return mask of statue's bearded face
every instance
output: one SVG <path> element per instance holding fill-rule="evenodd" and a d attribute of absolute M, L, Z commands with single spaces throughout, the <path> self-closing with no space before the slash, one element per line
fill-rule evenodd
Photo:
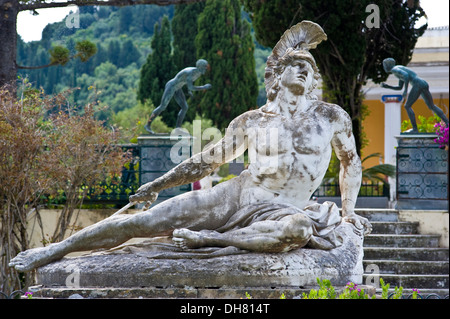
<path fill-rule="evenodd" d="M 308 61 L 301 59 L 295 59 L 286 66 L 284 71 L 281 76 L 281 84 L 289 89 L 293 94 L 298 95 L 304 95 L 309 92 L 309 89 L 313 83 L 314 79 L 314 71 L 311 65 Z"/>

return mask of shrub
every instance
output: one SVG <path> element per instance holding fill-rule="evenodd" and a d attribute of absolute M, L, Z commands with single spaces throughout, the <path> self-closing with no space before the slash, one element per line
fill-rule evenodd
<path fill-rule="evenodd" d="M 106 127 L 99 121 L 95 119 L 92 105 L 87 105 L 81 113 L 69 106 L 64 94 L 59 94 L 53 97 L 47 97 L 37 90 L 31 89 L 25 81 L 20 98 L 16 98 L 13 89 L 6 87 L 0 87 L 0 291 L 13 291 L 29 285 L 33 274 L 20 275 L 15 269 L 8 267 L 10 259 L 19 252 L 30 248 L 27 233 L 27 217 L 30 211 L 37 210 L 39 203 L 43 197 L 50 196 L 63 192 L 67 201 L 60 216 L 52 241 L 63 239 L 66 230 L 70 223 L 75 207 L 81 204 L 85 194 L 83 190 L 108 176 L 118 175 L 127 158 L 120 148 L 115 148 L 118 136 L 116 131 Z"/>
<path fill-rule="evenodd" d="M 343 291 L 338 295 L 335 290 L 330 281 L 325 279 L 321 281 L 318 277 L 317 280 L 319 286 L 319 290 L 311 289 L 309 293 L 303 293 L 302 299 L 376 299 L 375 293 L 372 297 L 365 293 L 364 289 L 358 288 L 357 284 L 350 282 L 345 286 Z M 390 284 L 386 284 L 382 278 L 380 278 L 380 284 L 382 291 L 381 295 L 381 299 L 401 299 L 403 295 L 403 287 L 395 287 L 393 293 L 389 294 Z M 411 296 L 412 299 L 417 299 L 419 290 L 413 288 L 413 292 Z"/>

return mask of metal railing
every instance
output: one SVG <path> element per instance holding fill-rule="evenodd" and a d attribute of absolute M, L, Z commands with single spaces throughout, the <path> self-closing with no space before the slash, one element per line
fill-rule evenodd
<path fill-rule="evenodd" d="M 417 299 L 449 299 L 449 295 L 443 296 L 433 293 L 427 295 L 417 294 Z M 413 294 L 412 293 L 407 295 L 402 294 L 400 299 L 411 299 L 413 298 Z M 393 297 L 395 294 L 396 293 L 391 293 L 390 295 L 389 293 L 388 299 L 393 299 Z"/>
<path fill-rule="evenodd" d="M 121 145 L 122 149 L 131 153 L 131 161 L 126 164 L 122 169 L 122 173 L 120 177 L 110 177 L 87 190 L 86 196 L 83 201 L 84 204 L 109 204 L 118 206 L 122 206 L 128 203 L 130 195 L 135 193 L 141 183 L 140 178 L 141 174 L 148 172 L 142 170 L 140 166 L 142 147 L 134 143 L 128 145 Z M 361 186 L 358 196 L 371 197 L 389 197 L 389 184 L 378 182 L 364 182 Z M 339 185 L 338 183 L 323 182 L 313 194 L 314 197 L 337 197 L 341 196 Z M 59 198 L 58 203 L 64 202 L 64 194 Z"/>
<path fill-rule="evenodd" d="M 18 299 L 25 294 L 24 291 L 20 290 L 16 290 L 10 293 L 10 294 L 0 291 L 0 299 Z"/>
<path fill-rule="evenodd" d="M 129 196 L 135 193 L 135 191 L 140 187 L 139 174 L 140 152 L 140 147 L 137 145 L 131 144 L 133 145 L 121 145 L 123 150 L 131 153 L 131 160 L 123 166 L 120 177 L 111 177 L 103 181 L 88 189 L 84 202 L 86 204 L 114 204 L 121 205 L 129 203 Z"/>
<path fill-rule="evenodd" d="M 407 209 L 418 208 L 427 208 L 432 204 L 436 210 L 438 206 L 443 209 L 447 208 L 448 196 L 448 153 L 445 149 L 440 149 L 439 145 L 434 142 L 435 135 L 423 134 L 419 134 L 410 138 L 406 135 L 399 140 L 399 144 L 397 148 L 397 165 L 396 187 L 397 201 L 401 203 L 401 208 Z"/>
<path fill-rule="evenodd" d="M 363 197 L 389 197 L 390 192 L 389 183 L 380 183 L 374 182 L 370 183 L 364 182 L 361 186 L 358 196 Z M 330 183 L 324 182 L 319 187 L 313 194 L 314 197 L 332 197 L 336 196 L 337 197 L 341 196 L 340 188 L 338 183 Z"/>
<path fill-rule="evenodd" d="M 118 206 L 123 206 L 129 202 L 129 196 L 135 193 L 135 191 L 140 187 L 140 174 L 139 169 L 141 148 L 135 144 L 128 144 L 124 145 L 120 145 L 124 152 L 129 152 L 131 156 L 131 160 L 123 166 L 120 176 L 110 176 L 91 187 L 81 187 L 80 192 L 84 196 L 83 203 L 85 205 L 100 205 L 104 204 Z M 51 206 L 64 204 L 66 199 L 65 194 L 62 192 L 56 196 L 49 197 L 45 196 L 43 198 L 43 204 Z"/>

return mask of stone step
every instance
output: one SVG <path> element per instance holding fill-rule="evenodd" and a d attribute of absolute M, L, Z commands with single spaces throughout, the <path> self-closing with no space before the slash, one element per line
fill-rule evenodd
<path fill-rule="evenodd" d="M 373 227 L 372 234 L 418 234 L 418 230 L 419 222 L 390 222 L 372 221 L 371 223 Z"/>
<path fill-rule="evenodd" d="M 359 208 L 361 209 L 355 209 L 355 213 L 361 216 L 366 218 L 370 221 L 391 222 L 397 222 L 398 220 L 398 211 L 394 209 L 365 209 Z"/>
<path fill-rule="evenodd" d="M 438 275 L 434 274 L 430 275 L 426 275 L 420 274 L 421 275 L 401 274 L 388 274 L 380 273 L 378 276 L 382 278 L 385 283 L 389 283 L 391 287 L 402 287 L 408 289 L 419 289 L 423 288 L 436 289 L 449 289 L 449 274 L 442 275 Z M 365 282 L 368 277 L 373 279 L 373 274 L 363 274 L 363 282 Z"/>
<path fill-rule="evenodd" d="M 384 234 L 371 234 L 364 237 L 364 247 L 375 247 L 373 246 L 382 247 L 416 247 L 437 248 L 439 245 L 440 235 L 422 235 L 418 234 L 410 235 Z"/>
<path fill-rule="evenodd" d="M 373 280 L 374 276 L 380 277 L 393 288 L 403 286 L 405 299 L 412 294 L 412 289 L 427 290 L 429 295 L 436 298 L 448 296 L 449 278 L 449 248 L 439 248 L 440 235 L 429 235 L 419 234 L 418 222 L 404 222 L 398 221 L 398 212 L 394 210 L 374 210 L 370 209 L 364 210 L 359 209 L 356 213 L 371 220 L 373 228 L 372 233 L 364 238 L 364 256 L 363 265 L 366 272 L 363 276 L 364 281 Z M 426 299 L 429 296 L 421 296 Z"/>
<path fill-rule="evenodd" d="M 363 261 L 364 269 L 374 269 L 374 266 L 377 267 L 380 273 L 397 274 L 449 274 L 449 261 L 416 261 L 380 260 L 368 260 L 366 259 Z"/>
<path fill-rule="evenodd" d="M 449 248 L 429 248 L 425 249 L 421 248 L 414 248 L 396 247 L 398 248 L 390 247 L 364 247 L 364 260 L 411 260 L 432 261 L 436 261 L 449 260 Z"/>

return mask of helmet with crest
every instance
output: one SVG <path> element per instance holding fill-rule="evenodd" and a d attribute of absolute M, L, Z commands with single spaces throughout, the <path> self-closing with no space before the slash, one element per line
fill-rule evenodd
<path fill-rule="evenodd" d="M 314 58 L 308 50 L 316 48 L 319 43 L 327 39 L 327 35 L 319 25 L 313 22 L 305 20 L 295 25 L 285 32 L 272 50 L 272 54 L 268 57 L 267 64 L 265 71 L 265 83 L 268 101 L 271 101 L 275 99 L 279 89 L 279 79 L 285 68 L 291 61 L 301 59 L 310 63 L 314 71 L 315 84 L 310 88 L 309 93 L 314 89 L 320 76 L 319 71 Z"/>

